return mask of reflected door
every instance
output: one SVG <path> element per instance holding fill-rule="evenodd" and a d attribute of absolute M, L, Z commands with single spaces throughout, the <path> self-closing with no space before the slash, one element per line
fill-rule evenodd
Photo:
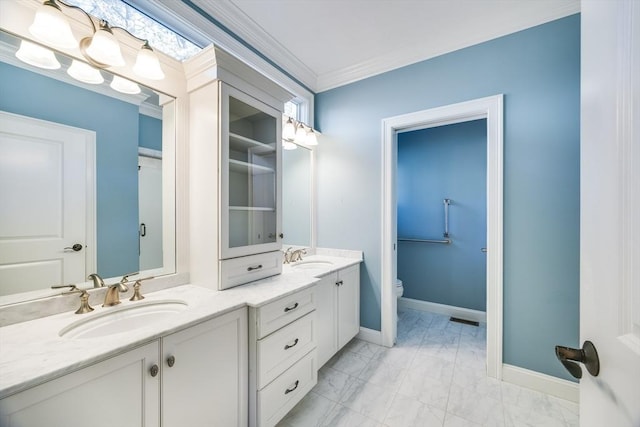
<path fill-rule="evenodd" d="M 139 156 L 139 178 L 138 182 L 139 186 L 139 238 L 140 243 L 139 270 L 142 271 L 159 268 L 163 267 L 162 203 L 162 160 L 149 157 Z"/>
<path fill-rule="evenodd" d="M 4 295 L 47 288 L 53 285 L 84 282 L 87 276 L 86 265 L 87 255 L 92 260 L 92 254 L 87 252 L 87 194 L 88 186 L 87 177 L 93 177 L 93 155 L 95 143 L 95 134 L 88 131 L 7 113 L 0 112 L 0 295 Z"/>
<path fill-rule="evenodd" d="M 280 207 L 281 203 L 279 176 L 281 159 L 280 142 L 281 127 L 280 112 L 233 88 L 223 85 L 222 132 L 222 213 L 221 251 L 223 258 L 228 258 L 280 249 L 281 244 L 279 236 L 281 227 Z"/>

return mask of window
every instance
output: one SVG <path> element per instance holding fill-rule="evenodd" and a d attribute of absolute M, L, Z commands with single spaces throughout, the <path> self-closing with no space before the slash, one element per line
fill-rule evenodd
<path fill-rule="evenodd" d="M 122 27 L 136 36 L 143 39 L 147 39 L 152 47 L 180 61 L 187 59 L 201 51 L 199 47 L 132 7 L 120 0 L 64 0 L 70 4 L 80 7 L 95 17 L 105 20 L 112 26 Z"/>
<path fill-rule="evenodd" d="M 299 113 L 299 104 L 295 102 L 291 101 L 290 101 L 284 104 L 284 114 L 287 116 L 297 120 L 300 120 Z"/>

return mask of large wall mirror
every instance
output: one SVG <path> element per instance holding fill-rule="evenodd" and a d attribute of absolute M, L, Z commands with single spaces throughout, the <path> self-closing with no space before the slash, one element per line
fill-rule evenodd
<path fill-rule="evenodd" d="M 172 98 L 133 82 L 118 86 L 119 78 L 104 70 L 99 70 L 104 82 L 83 83 L 70 76 L 69 68 L 74 61 L 56 51 L 55 58 L 61 64 L 57 70 L 47 70 L 29 65 L 15 57 L 23 40 L 0 31 L 0 185 L 0 305 L 58 294 L 49 287 L 55 285 L 86 282 L 88 274 L 97 273 L 106 279 L 140 271 L 142 277 L 175 273 L 175 163 L 173 155 L 163 155 L 175 149 L 175 106 Z"/>
<path fill-rule="evenodd" d="M 314 148 L 297 144 L 295 149 L 289 150 L 284 148 L 282 159 L 283 168 L 282 177 L 283 207 L 282 219 L 284 236 L 283 247 L 298 246 L 309 248 L 315 248 L 315 230 L 314 211 L 315 207 L 314 186 Z"/>

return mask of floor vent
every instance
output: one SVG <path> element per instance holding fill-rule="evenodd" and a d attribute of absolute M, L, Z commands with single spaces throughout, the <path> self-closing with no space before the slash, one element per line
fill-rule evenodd
<path fill-rule="evenodd" d="M 479 322 L 475 321 L 472 321 L 454 317 L 450 317 L 450 321 L 455 322 L 461 323 L 463 324 L 475 326 L 479 326 Z"/>

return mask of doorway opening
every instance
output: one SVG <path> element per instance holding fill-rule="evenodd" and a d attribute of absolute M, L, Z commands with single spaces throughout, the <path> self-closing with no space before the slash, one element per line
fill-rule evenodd
<path fill-rule="evenodd" d="M 503 227 L 503 95 L 493 96 L 383 119 L 383 200 L 382 255 L 381 326 L 382 344 L 389 347 L 393 346 L 397 334 L 395 318 L 397 311 L 397 301 L 395 289 L 395 282 L 397 274 L 397 157 L 398 133 L 482 119 L 486 119 L 487 136 L 486 203 L 487 230 L 486 297 L 487 345 L 487 376 L 502 379 L 502 347 Z"/>

